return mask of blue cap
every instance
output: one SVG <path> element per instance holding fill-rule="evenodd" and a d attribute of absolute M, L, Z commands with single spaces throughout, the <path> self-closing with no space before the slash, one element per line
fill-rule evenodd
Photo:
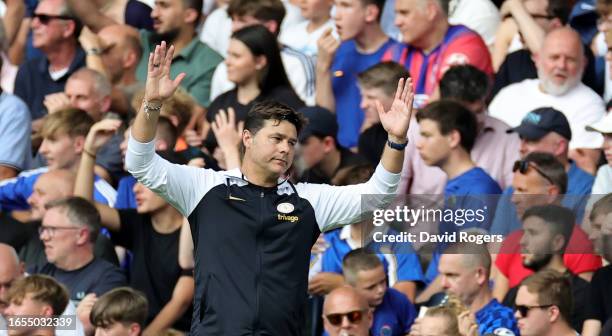
<path fill-rule="evenodd" d="M 549 133 L 554 131 L 568 140 L 571 140 L 572 134 L 568 120 L 563 113 L 551 107 L 541 107 L 530 112 L 524 117 L 519 126 L 509 129 L 506 133 L 517 132 L 521 138 L 537 141 Z"/>

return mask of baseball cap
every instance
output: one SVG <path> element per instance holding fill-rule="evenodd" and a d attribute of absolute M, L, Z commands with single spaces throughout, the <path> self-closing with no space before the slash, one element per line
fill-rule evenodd
<path fill-rule="evenodd" d="M 593 131 L 606 134 L 608 133 L 612 133 L 612 113 L 608 113 L 606 116 L 599 121 L 591 125 L 587 126 L 586 125 L 586 130 L 589 131 Z"/>
<path fill-rule="evenodd" d="M 554 131 L 568 140 L 571 140 L 572 136 L 571 128 L 567 119 L 563 113 L 551 107 L 542 107 L 529 112 L 522 120 L 519 126 L 507 130 L 507 133 L 517 132 L 522 138 L 529 140 L 539 140 L 547 134 Z"/>
<path fill-rule="evenodd" d="M 298 110 L 308 120 L 307 124 L 302 131 L 299 137 L 299 141 L 302 142 L 312 135 L 323 136 L 331 136 L 336 139 L 338 131 L 338 126 L 336 116 L 326 109 L 318 106 L 311 107 L 304 107 Z"/>

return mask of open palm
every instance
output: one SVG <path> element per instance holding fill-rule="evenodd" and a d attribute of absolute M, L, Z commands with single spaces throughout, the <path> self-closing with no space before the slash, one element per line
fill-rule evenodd
<path fill-rule="evenodd" d="M 180 73 L 173 81 L 170 77 L 170 71 L 174 50 L 174 46 L 167 47 L 166 42 L 164 41 L 159 45 L 157 45 L 154 52 L 149 55 L 148 68 L 148 73 L 146 82 L 145 95 L 147 101 L 162 101 L 172 96 L 178 87 L 180 83 L 186 75 L 185 73 Z"/>
<path fill-rule="evenodd" d="M 400 139 L 404 139 L 406 138 L 413 110 L 413 103 L 414 97 L 412 83 L 410 78 L 404 80 L 403 78 L 399 80 L 395 96 L 392 105 L 388 111 L 384 111 L 382 104 L 378 101 L 376 103 L 378 114 L 382 125 L 389 135 Z"/>

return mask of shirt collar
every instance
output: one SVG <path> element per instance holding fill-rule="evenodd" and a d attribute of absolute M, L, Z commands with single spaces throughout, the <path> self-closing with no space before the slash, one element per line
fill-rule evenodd
<path fill-rule="evenodd" d="M 177 56 L 177 58 L 180 57 L 187 59 L 190 59 L 195 52 L 198 42 L 199 44 L 199 39 L 196 37 L 194 37 L 187 46 L 184 47 Z"/>
<path fill-rule="evenodd" d="M 79 68 L 85 65 L 85 61 L 86 55 L 83 49 L 79 46 L 77 46 L 76 52 L 65 76 L 61 77 L 63 78 L 71 74 Z M 41 57 L 38 64 L 38 71 L 42 74 L 48 74 L 49 62 L 47 57 Z"/>

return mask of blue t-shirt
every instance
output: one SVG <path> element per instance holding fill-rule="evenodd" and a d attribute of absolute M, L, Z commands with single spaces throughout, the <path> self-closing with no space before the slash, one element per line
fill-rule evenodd
<path fill-rule="evenodd" d="M 582 223 L 586 204 L 591 193 L 591 189 L 594 182 L 594 177 L 578 167 L 574 162 L 571 162 L 570 168 L 568 172 L 568 189 L 564 198 L 561 203 L 565 207 L 573 211 L 576 217 L 576 223 Z M 504 190 L 497 206 L 495 217 L 490 230 L 491 234 L 499 234 L 506 235 L 521 228 L 522 226 L 516 212 L 516 208 L 514 204 L 511 200 L 514 190 L 511 186 Z"/>
<path fill-rule="evenodd" d="M 418 256 L 409 244 L 402 243 L 401 251 L 395 246 L 387 246 L 384 244 L 372 244 L 371 247 L 374 248 L 384 267 L 389 284 L 392 286 L 399 281 L 425 281 Z M 354 249 L 351 247 L 346 239 L 341 238 L 341 233 L 343 229 L 337 229 L 325 234 L 325 240 L 328 242 L 329 246 L 324 253 L 321 267 L 323 272 L 330 272 L 342 274 L 342 262 L 345 255 Z M 388 253 L 381 253 L 380 249 L 389 248 Z"/>
<path fill-rule="evenodd" d="M 479 329 L 479 334 L 482 335 L 491 334 L 505 336 L 519 335 L 519 332 L 516 319 L 515 320 L 514 313 L 511 308 L 501 305 L 496 299 L 492 299 L 490 302 L 475 314 L 476 319 Z"/>
<path fill-rule="evenodd" d="M 117 190 L 117 197 L 116 202 L 114 207 L 117 209 L 133 209 L 137 208 L 136 200 L 133 188 L 137 181 L 132 175 L 128 175 L 120 179 Z"/>
<path fill-rule="evenodd" d="M 14 95 L 5 92 L 1 92 L 0 97 L 0 164 L 14 168 L 18 171 L 22 171 L 30 168 L 32 156 L 31 149 L 31 124 L 30 113 L 27 106 L 21 99 Z"/>
<path fill-rule="evenodd" d="M 340 46 L 337 51 L 331 68 L 332 86 L 336 104 L 335 109 L 339 126 L 337 140 L 344 148 L 351 148 L 357 146 L 358 142 L 359 132 L 364 119 L 364 113 L 360 106 L 361 100 L 361 95 L 357 83 L 357 75 L 372 66 L 380 62 L 383 55 L 388 48 L 399 43 L 390 39 L 376 51 L 370 54 L 362 54 L 358 50 L 354 39 L 343 42 Z"/>
<path fill-rule="evenodd" d="M 477 211 L 478 210 L 485 210 L 485 221 L 466 221 L 459 226 L 452 222 L 446 222 L 444 221 L 440 223 L 439 232 L 444 232 L 446 233 L 459 231 L 471 228 L 478 228 L 487 232 L 494 217 L 497 200 L 493 195 L 499 195 L 502 191 L 497 182 L 481 168 L 475 167 L 452 179 L 447 181 L 444 194 L 446 208 Z M 434 280 L 438 273 L 438 266 L 440 255 L 446 244 L 438 244 L 435 249 L 425 275 L 426 282 L 429 283 Z"/>
<path fill-rule="evenodd" d="M 373 323 L 371 329 L 371 335 L 376 336 L 396 336 L 408 334 L 413 323 L 416 317 L 416 310 L 414 306 L 406 296 L 400 292 L 392 288 L 388 288 L 384 295 L 382 303 L 374 310 Z"/>
<path fill-rule="evenodd" d="M 11 179 L 5 180 L 0 183 L 0 210 L 4 211 L 23 210 L 31 209 L 27 200 L 33 192 L 35 184 L 39 176 L 47 172 L 49 167 L 44 167 L 37 169 L 23 172 L 16 177 Z M 111 206 L 115 205 L 116 193 L 114 188 L 103 179 L 96 175 L 94 185 L 94 201 Z"/>

